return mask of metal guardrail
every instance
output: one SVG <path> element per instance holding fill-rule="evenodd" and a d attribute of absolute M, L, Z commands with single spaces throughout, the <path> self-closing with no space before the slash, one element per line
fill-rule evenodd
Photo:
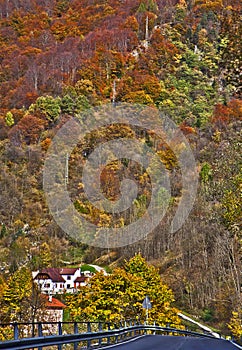
<path fill-rule="evenodd" d="M 14 339 L 0 342 L 0 350 L 19 350 L 32 349 L 36 348 L 40 350 L 45 347 L 55 346 L 59 350 L 61 350 L 64 344 L 73 344 L 73 349 L 95 349 L 100 348 L 105 345 L 114 344 L 121 342 L 128 338 L 135 337 L 139 335 L 151 333 L 153 334 L 176 335 L 214 338 L 213 335 L 178 329 L 167 327 L 163 327 L 155 325 L 141 324 L 131 321 L 118 323 L 120 324 L 108 323 L 100 323 L 90 322 L 84 323 L 72 322 L 40 323 L 24 323 L 0 324 L 0 328 L 12 326 L 14 331 Z M 37 327 L 38 332 L 35 336 L 29 337 L 20 337 L 20 331 L 24 331 L 24 327 L 32 327 L 33 330 Z M 43 335 L 43 329 L 47 326 L 53 326 L 57 326 L 58 333 L 53 335 Z M 63 329 L 65 325 L 72 325 L 74 333 L 69 334 L 64 334 Z M 82 331 L 84 324 L 87 330 L 83 333 Z"/>

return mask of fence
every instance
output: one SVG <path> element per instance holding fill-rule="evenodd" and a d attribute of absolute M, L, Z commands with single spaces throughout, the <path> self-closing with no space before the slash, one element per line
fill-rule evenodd
<path fill-rule="evenodd" d="M 7 330 L 8 337 L 10 329 L 12 333 L 12 339 L 0 342 L 0 350 L 15 350 L 36 349 L 41 350 L 46 347 L 53 349 L 63 350 L 65 346 L 64 344 L 71 344 L 72 349 L 94 349 L 100 348 L 105 345 L 114 344 L 123 341 L 128 338 L 135 337 L 142 334 L 146 334 L 150 333 L 155 334 L 191 336 L 215 338 L 211 335 L 187 330 L 182 330 L 169 327 L 162 327 L 155 325 L 141 324 L 132 320 L 116 323 L 106 322 L 54 322 L 50 323 L 46 322 L 20 323 L 4 324 L 0 324 L 1 333 L 4 334 L 4 329 Z M 55 328 L 55 334 L 52 333 Z"/>

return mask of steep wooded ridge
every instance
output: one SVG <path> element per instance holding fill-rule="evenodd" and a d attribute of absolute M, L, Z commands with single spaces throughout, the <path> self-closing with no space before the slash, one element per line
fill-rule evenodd
<path fill-rule="evenodd" d="M 0 0 L 0 182 L 0 264 L 2 276 L 0 280 L 0 301 L 4 292 L 5 281 L 22 266 L 34 269 L 46 266 L 59 266 L 67 262 L 78 263 L 83 259 L 90 261 L 98 260 L 106 264 L 132 257 L 137 251 L 158 267 L 163 279 L 173 290 L 177 306 L 199 316 L 225 332 L 231 316 L 233 329 L 238 337 L 241 333 L 241 276 L 241 158 L 241 2 L 237 0 L 108 0 L 12 0 Z M 150 182 L 145 171 L 132 162 L 113 162 L 102 174 L 103 191 L 109 199 L 116 200 L 119 194 L 119 183 L 122 178 L 132 176 L 139 185 L 140 191 L 133 211 L 127 220 L 98 211 L 90 205 L 84 196 L 79 172 L 86 155 L 100 142 L 124 135 L 142 139 L 155 148 L 171 175 L 172 183 L 172 203 L 165 219 L 144 241 L 111 252 L 99 249 L 90 249 L 71 239 L 56 225 L 48 210 L 42 187 L 42 170 L 46 152 L 56 131 L 73 115 L 77 116 L 94 106 L 110 102 L 115 98 L 115 102 L 128 102 L 154 106 L 167 115 L 179 126 L 190 142 L 200 173 L 198 193 L 192 212 L 181 229 L 171 236 L 168 228 L 182 190 L 181 173 L 174 154 L 165 144 L 158 145 L 153 135 L 127 126 L 110 127 L 108 134 L 102 129 L 86 137 L 86 141 L 77 146 L 70 158 L 70 192 L 76 208 L 89 220 L 99 225 L 126 224 L 143 214 L 149 200 Z"/>

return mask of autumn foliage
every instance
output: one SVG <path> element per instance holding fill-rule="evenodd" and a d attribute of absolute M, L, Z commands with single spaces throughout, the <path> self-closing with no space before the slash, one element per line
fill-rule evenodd
<path fill-rule="evenodd" d="M 86 288 L 68 302 L 72 319 L 86 318 L 110 320 L 135 315 L 134 310 L 144 317 L 141 302 L 147 292 L 154 306 L 150 319 L 159 319 L 160 325 L 170 321 L 178 325 L 176 313 L 171 304 L 173 294 L 166 284 L 173 290 L 177 305 L 225 332 L 233 331 L 235 335 L 240 334 L 241 300 L 241 254 L 242 250 L 241 219 L 241 27 L 241 2 L 237 0 L 81 0 L 0 0 L 0 219 L 0 297 L 1 302 L 4 294 L 9 301 L 4 303 L 6 319 L 11 320 L 11 304 L 15 297 L 13 290 L 6 296 L 6 283 L 16 285 L 19 291 L 24 283 L 30 287 L 28 273 L 23 270 L 26 281 L 21 280 L 19 269 L 36 270 L 48 263 L 55 267 L 63 263 L 77 265 L 84 260 L 93 261 L 102 257 L 105 264 L 121 265 L 125 257 L 129 259 L 139 252 L 158 267 L 165 284 L 154 270 L 138 256 L 106 278 L 99 274 L 92 281 L 94 293 Z M 120 124 L 92 131 L 80 142 L 69 156 L 69 181 L 67 188 L 76 210 L 86 219 L 100 227 L 120 227 L 128 224 L 143 215 L 149 204 L 152 187 L 148 172 L 136 163 L 124 159 L 105 165 L 100 178 L 103 195 L 114 202 L 119 199 L 121 181 L 126 177 L 137 183 L 138 195 L 129 211 L 120 216 L 97 209 L 85 196 L 81 173 L 87 158 L 98 145 L 113 139 L 131 138 L 151 148 L 159 157 L 168 175 L 171 186 L 169 200 L 165 191 L 159 194 L 162 201 L 168 200 L 168 210 L 163 221 L 144 239 L 130 246 L 120 248 L 113 251 L 88 247 L 69 237 L 56 224 L 49 211 L 43 191 L 43 166 L 47 152 L 57 131 L 73 116 L 84 122 L 90 108 L 110 103 L 115 106 L 121 102 L 135 103 L 152 107 L 174 122 L 188 139 L 196 161 L 199 183 L 193 209 L 182 228 L 173 235 L 169 229 L 183 193 L 183 172 L 176 155 L 185 146 L 174 136 L 171 146 L 151 132 Z M 143 275 L 138 275 L 132 268 L 132 263 L 141 264 Z M 17 298 L 14 306 L 17 310 L 12 319 L 18 319 L 21 301 Z M 29 293 L 24 287 L 22 295 L 25 305 L 29 305 Z M 110 295 L 110 306 L 105 302 L 105 292 Z"/>

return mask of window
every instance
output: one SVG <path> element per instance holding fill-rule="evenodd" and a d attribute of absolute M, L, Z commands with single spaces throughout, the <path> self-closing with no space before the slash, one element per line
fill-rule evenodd
<path fill-rule="evenodd" d="M 71 280 L 71 276 L 67 276 L 67 280 Z"/>
<path fill-rule="evenodd" d="M 67 284 L 67 289 L 71 288 L 70 287 L 70 284 Z"/>

